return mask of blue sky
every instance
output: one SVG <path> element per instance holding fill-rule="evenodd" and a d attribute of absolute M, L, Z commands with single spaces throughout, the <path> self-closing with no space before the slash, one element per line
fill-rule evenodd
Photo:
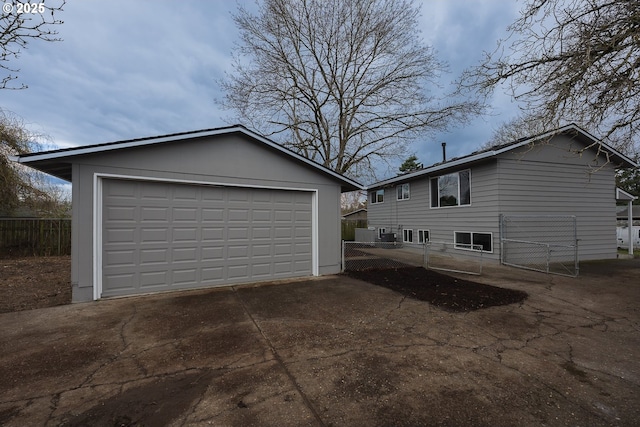
<path fill-rule="evenodd" d="M 0 107 L 20 115 L 30 129 L 50 135 L 54 144 L 60 148 L 223 126 L 237 122 L 228 111 L 221 110 L 215 101 L 223 96 L 216 81 L 230 71 L 231 56 L 238 33 L 231 17 L 238 4 L 231 1 L 183 1 L 147 0 L 73 1 L 67 3 L 59 17 L 65 23 L 58 28 L 62 43 L 32 42 L 11 65 L 21 69 L 19 82 L 29 85 L 27 90 L 1 91 Z M 516 18 L 521 3 L 503 0 L 431 0 L 422 2 L 421 32 L 425 42 L 437 50 L 439 58 L 448 63 L 451 73 L 442 80 L 445 85 L 456 78 L 464 68 L 477 64 L 484 51 L 493 51 L 499 38 L 506 36 L 506 26 Z M 488 140 L 496 127 L 517 114 L 517 108 L 505 94 L 495 93 L 492 114 L 446 133 L 416 141 L 411 149 L 426 166 L 441 160 L 441 142 L 447 141 L 448 158 L 468 154 Z M 387 177 L 397 171 L 398 162 L 391 170 L 381 171 L 379 178 Z M 250 0 L 237 2 L 252 8 L 255 2 Z"/>

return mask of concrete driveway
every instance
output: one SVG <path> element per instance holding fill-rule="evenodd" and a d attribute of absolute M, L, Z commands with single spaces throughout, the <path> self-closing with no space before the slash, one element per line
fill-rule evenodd
<path fill-rule="evenodd" d="M 366 283 L 338 276 L 309 280 L 111 300 L 0 315 L 0 424 L 6 426 L 45 425 L 154 426 L 158 425 L 275 426 L 428 426 L 432 425 L 517 426 L 631 426 L 640 423 L 640 262 L 632 260 L 582 265 L 582 277 L 573 279 L 488 265 L 478 281 L 524 290 L 531 295 L 522 305 L 495 307 L 468 313 L 451 313 Z"/>

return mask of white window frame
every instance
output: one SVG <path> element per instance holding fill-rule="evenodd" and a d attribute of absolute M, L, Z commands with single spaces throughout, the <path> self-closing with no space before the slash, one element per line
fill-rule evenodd
<path fill-rule="evenodd" d="M 430 231 L 427 229 L 418 229 L 417 231 L 418 239 L 418 243 L 422 244 L 424 243 L 428 243 L 430 239 Z M 425 236 L 426 234 L 426 238 L 425 240 Z"/>
<path fill-rule="evenodd" d="M 379 204 L 384 203 L 384 189 L 380 189 L 370 192 L 371 196 L 370 203 L 373 204 Z M 378 195 L 380 195 L 382 196 L 382 200 L 380 201 L 378 201 Z"/>
<path fill-rule="evenodd" d="M 378 239 L 380 239 L 382 238 L 382 234 L 386 233 L 386 229 L 385 227 L 381 227 L 379 228 L 378 229 Z"/>
<path fill-rule="evenodd" d="M 396 186 L 396 191 L 397 199 L 398 201 L 405 200 L 409 200 L 410 198 L 410 185 L 409 183 L 406 183 Z"/>
<path fill-rule="evenodd" d="M 458 207 L 471 206 L 471 183 L 472 179 L 471 175 L 471 169 L 465 169 L 463 170 L 449 173 L 430 178 L 429 183 L 429 193 L 430 191 L 429 204 L 431 209 L 457 208 Z M 439 179 L 448 175 L 452 175 L 456 173 L 458 177 L 457 194 L 456 198 L 457 202 L 457 205 L 445 206 L 440 206 L 440 193 Z M 460 173 L 468 171 L 469 183 L 469 203 L 461 204 L 460 203 L 461 198 Z M 436 183 L 435 187 L 439 190 L 436 198 L 438 205 L 436 206 L 433 205 L 433 187 L 434 189 L 433 181 L 437 182 Z"/>
<path fill-rule="evenodd" d="M 493 232 L 484 232 L 462 231 L 453 231 L 454 246 L 456 249 L 481 252 L 473 247 L 474 243 L 474 235 L 479 234 L 490 235 L 491 249 L 490 251 L 483 250 L 484 253 L 494 253 L 493 236 Z M 465 244 L 458 245 L 457 240 L 457 234 L 464 234 L 470 234 L 471 247 L 469 247 Z"/>
<path fill-rule="evenodd" d="M 406 243 L 413 243 L 413 230 L 411 229 L 403 229 L 403 242 Z"/>

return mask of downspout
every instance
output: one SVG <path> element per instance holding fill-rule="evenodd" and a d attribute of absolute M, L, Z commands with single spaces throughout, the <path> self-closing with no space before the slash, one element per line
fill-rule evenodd
<path fill-rule="evenodd" d="M 629 241 L 628 248 L 628 252 L 631 257 L 633 257 L 634 252 L 633 251 L 633 221 L 632 204 L 632 200 L 628 200 L 628 243 Z"/>

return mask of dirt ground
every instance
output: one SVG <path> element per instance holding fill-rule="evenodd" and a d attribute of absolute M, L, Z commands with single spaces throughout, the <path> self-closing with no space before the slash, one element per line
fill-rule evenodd
<path fill-rule="evenodd" d="M 54 256 L 52 257 L 39 257 L 0 259 L 0 313 L 49 307 L 71 303 L 71 285 L 70 281 L 71 263 L 69 256 Z"/>
<path fill-rule="evenodd" d="M 451 311 L 466 311 L 521 302 L 527 297 L 526 292 L 480 284 L 422 268 L 406 266 L 399 264 L 400 268 L 376 269 L 348 272 L 349 276 L 380 286 L 387 287 L 408 297 L 418 299 Z M 70 264 L 70 257 L 66 256 L 57 257 L 35 257 L 8 259 L 0 259 L 0 313 L 50 307 L 71 303 Z"/>
<path fill-rule="evenodd" d="M 640 259 L 581 264 L 581 276 L 575 279 L 488 265 L 474 281 L 528 297 L 512 303 L 459 310 L 435 305 L 434 296 L 444 293 L 459 296 L 454 287 L 470 278 L 456 275 L 446 287 L 438 276 L 434 294 L 400 293 L 391 286 L 375 286 L 347 275 L 109 300 L 0 314 L 0 425 L 93 426 L 211 425 L 220 426 L 556 426 L 637 426 L 640 420 Z M 418 274 L 399 270 L 398 274 Z"/>

